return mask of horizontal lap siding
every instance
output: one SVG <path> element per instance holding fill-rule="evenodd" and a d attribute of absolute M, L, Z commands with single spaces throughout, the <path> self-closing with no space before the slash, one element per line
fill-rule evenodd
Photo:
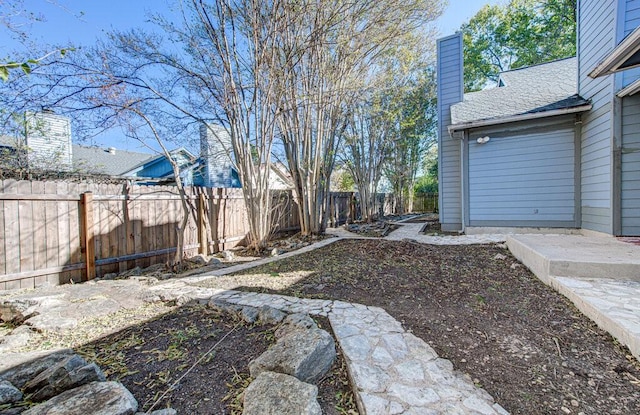
<path fill-rule="evenodd" d="M 578 38 L 579 74 L 579 95 L 592 101 L 593 109 L 583 116 L 581 147 L 581 170 L 582 228 L 609 233 L 613 233 L 612 206 L 611 196 L 612 192 L 611 161 L 613 76 L 605 76 L 594 80 L 587 75 L 614 49 L 616 41 L 615 36 L 616 0 L 586 0 L 578 2 L 580 21 Z"/>
<path fill-rule="evenodd" d="M 508 137 L 492 137 L 487 144 L 478 144 L 475 140 L 480 134 L 471 136 L 469 142 L 469 213 L 470 225 L 474 227 L 474 222 L 493 222 L 497 225 L 503 223 L 508 226 L 517 226 L 517 222 L 524 222 L 529 226 L 537 222 L 541 226 L 553 226 L 554 223 L 575 222 L 575 193 L 574 174 L 575 168 L 574 131 L 570 126 L 556 131 Z"/>
<path fill-rule="evenodd" d="M 629 236 L 636 236 L 640 235 L 640 114 L 640 96 L 635 95 L 623 99 L 622 149 L 621 180 L 621 218 L 622 234 Z"/>
<path fill-rule="evenodd" d="M 461 226 L 462 220 L 461 197 L 461 172 L 460 141 L 450 137 L 447 126 L 451 124 L 450 106 L 462 100 L 463 85 L 461 81 L 462 67 L 462 44 L 460 35 L 455 35 L 438 41 L 438 95 L 439 167 L 440 222 L 446 226 L 457 227 Z"/>

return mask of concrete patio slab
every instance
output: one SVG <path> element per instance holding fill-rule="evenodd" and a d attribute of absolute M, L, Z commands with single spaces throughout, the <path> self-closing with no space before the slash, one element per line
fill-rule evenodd
<path fill-rule="evenodd" d="M 614 238 L 604 237 L 590 237 L 578 235 L 538 235 L 523 234 L 519 235 L 508 235 L 507 240 L 507 245 L 516 258 L 529 268 L 540 278 L 547 283 L 547 276 L 587 278 L 610 278 L 631 280 L 640 282 L 640 246 L 619 241 Z"/>

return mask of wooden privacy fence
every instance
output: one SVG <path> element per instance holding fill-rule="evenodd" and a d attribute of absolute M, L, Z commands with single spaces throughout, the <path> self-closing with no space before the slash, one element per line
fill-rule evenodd
<path fill-rule="evenodd" d="M 413 207 L 413 212 L 438 212 L 438 193 L 419 193 L 414 196 Z"/>
<path fill-rule="evenodd" d="M 72 281 L 82 281 L 113 272 L 121 272 L 137 266 L 143 267 L 172 260 L 177 240 L 176 228 L 182 217 L 181 201 L 174 186 L 140 186 L 128 184 L 102 184 L 5 180 L 0 182 L 0 289 L 28 288 L 46 284 L 55 285 Z M 187 188 L 188 200 L 192 209 L 184 237 L 184 248 L 187 255 L 216 252 L 242 244 L 248 231 L 247 214 L 240 189 Z M 274 229 L 278 231 L 294 231 L 300 228 L 296 205 L 289 191 L 273 192 L 273 203 L 276 221 Z M 353 193 L 337 193 L 331 195 L 332 225 L 340 224 L 356 215 L 352 210 Z"/>

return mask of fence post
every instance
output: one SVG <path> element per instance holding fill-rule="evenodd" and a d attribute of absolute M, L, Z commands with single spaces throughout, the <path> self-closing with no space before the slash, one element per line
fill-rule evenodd
<path fill-rule="evenodd" d="M 83 242 L 83 250 L 85 257 L 86 280 L 90 280 L 94 279 L 96 275 L 95 256 L 94 226 L 93 213 L 93 196 L 91 192 L 87 192 L 80 195 L 81 213 L 81 233 L 82 231 L 81 239 Z"/>
<path fill-rule="evenodd" d="M 199 253 L 203 255 L 208 255 L 208 241 L 206 228 L 205 213 L 206 215 L 205 206 L 206 201 L 205 198 L 205 192 L 198 193 L 198 233 Z"/>

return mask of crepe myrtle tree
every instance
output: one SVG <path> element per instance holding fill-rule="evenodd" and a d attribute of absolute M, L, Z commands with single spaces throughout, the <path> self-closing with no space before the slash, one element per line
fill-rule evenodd
<path fill-rule="evenodd" d="M 279 11 L 278 18 L 285 22 L 276 44 L 278 75 L 275 79 L 280 92 L 277 110 L 279 115 L 277 119 L 287 161 L 294 184 L 294 193 L 298 203 L 302 234 L 316 234 L 324 232 L 328 220 L 330 178 L 336 162 L 336 156 L 342 145 L 342 139 L 354 114 L 354 109 L 367 85 L 370 73 L 383 59 L 386 52 L 404 40 L 406 34 L 423 28 L 442 12 L 442 2 L 422 0 L 367 0 L 355 2 L 346 2 L 335 0 L 320 0 L 312 2 L 286 2 Z"/>
<path fill-rule="evenodd" d="M 436 143 L 436 108 L 435 73 L 433 69 L 429 68 L 397 91 L 396 101 L 398 105 L 396 115 L 390 132 L 391 136 L 389 154 L 384 168 L 386 178 L 390 183 L 394 198 L 394 213 L 401 214 L 412 211 L 414 190 L 418 172 L 427 152 Z"/>
<path fill-rule="evenodd" d="M 434 57 L 434 31 L 422 30 L 403 34 L 402 40 L 387 49 L 378 61 L 375 69 L 369 73 L 368 89 L 361 95 L 361 99 L 354 105 L 344 137 L 344 146 L 339 158 L 348 168 L 355 181 L 359 193 L 363 220 L 370 221 L 376 217 L 376 192 L 382 177 L 386 175 L 394 185 L 399 201 L 395 205 L 402 206 L 407 195 L 403 188 L 409 185 L 399 184 L 399 178 L 414 170 L 413 157 L 408 155 L 415 147 L 408 145 L 406 134 L 403 142 L 403 132 L 399 130 L 399 126 L 403 126 L 405 134 L 411 123 L 415 124 L 432 117 L 428 107 L 421 105 L 426 102 L 435 103 L 435 88 L 422 88 L 414 95 L 422 100 L 410 99 L 411 91 L 416 90 L 416 85 L 433 86 L 434 78 L 428 76 Z M 425 135 L 416 135 L 410 141 L 416 142 L 419 149 Z M 406 118 L 411 111 L 416 117 Z M 421 158 L 421 153 L 416 151 L 415 156 Z M 391 158 L 392 154 L 397 160 L 396 164 Z"/>

